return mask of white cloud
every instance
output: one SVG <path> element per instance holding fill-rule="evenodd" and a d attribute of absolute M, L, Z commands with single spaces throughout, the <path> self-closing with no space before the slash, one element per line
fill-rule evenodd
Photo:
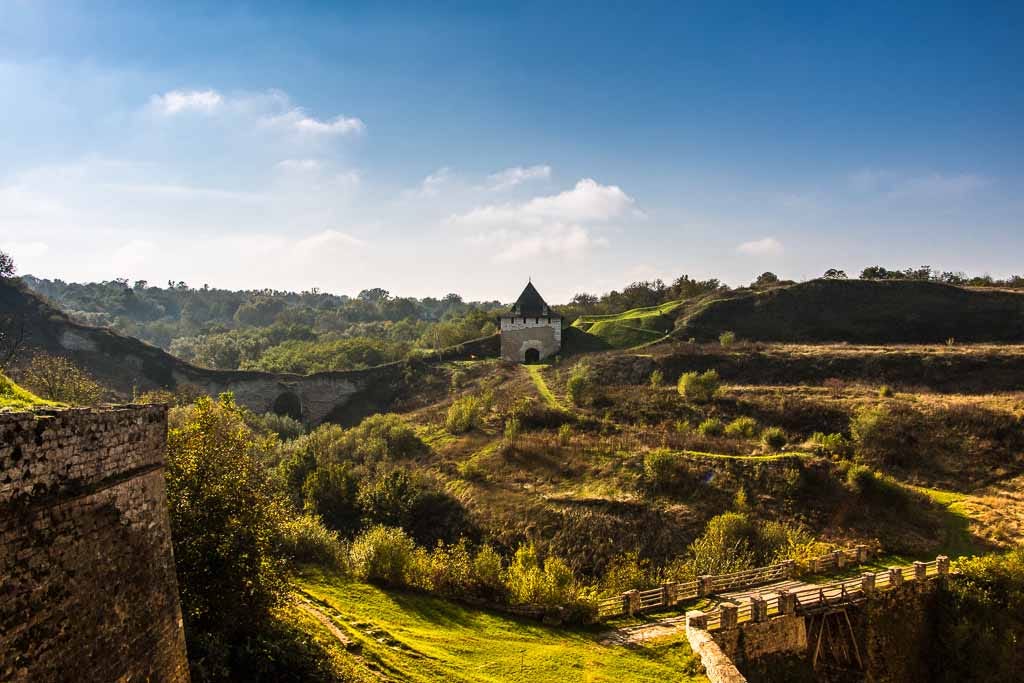
<path fill-rule="evenodd" d="M 518 166 L 509 168 L 488 176 L 488 188 L 494 191 L 498 191 L 510 188 L 529 181 L 547 179 L 551 177 L 551 167 L 547 165 L 536 165 L 528 167 Z"/>
<path fill-rule="evenodd" d="M 159 113 L 166 115 L 172 115 L 188 111 L 211 112 L 221 107 L 224 103 L 223 95 L 214 90 L 193 91 L 174 90 L 160 95 L 153 95 L 150 100 L 150 107 Z"/>
<path fill-rule="evenodd" d="M 780 241 L 773 237 L 767 237 L 762 239 L 742 243 L 737 246 L 737 251 L 744 254 L 761 256 L 770 255 L 778 255 L 783 253 L 784 249 L 783 245 Z"/>
<path fill-rule="evenodd" d="M 319 171 L 322 166 L 320 161 L 313 159 L 287 159 L 282 161 L 278 162 L 277 167 L 286 171 Z"/>
<path fill-rule="evenodd" d="M 577 256 L 593 248 L 608 245 L 607 238 L 593 236 L 585 224 L 596 222 L 603 223 L 636 212 L 634 208 L 635 201 L 617 186 L 604 186 L 589 178 L 580 180 L 572 189 L 555 195 L 536 197 L 526 202 L 486 205 L 449 218 L 450 225 L 472 231 L 468 241 L 472 244 L 490 246 L 496 261 L 518 260 L 544 254 L 555 254 Z"/>
<path fill-rule="evenodd" d="M 931 173 L 915 175 L 888 170 L 865 169 L 850 174 L 848 181 L 851 189 L 860 193 L 877 193 L 893 198 L 926 199 L 962 198 L 970 195 L 990 184 L 990 180 L 986 177 L 970 173 L 949 174 Z"/>
<path fill-rule="evenodd" d="M 446 185 L 450 184 L 453 180 L 454 176 L 450 168 L 446 167 L 441 167 L 425 177 L 417 188 L 405 192 L 403 196 L 415 198 L 429 198 L 436 197 Z"/>
<path fill-rule="evenodd" d="M 367 128 L 361 119 L 354 117 L 338 116 L 328 121 L 322 121 L 308 115 L 299 107 L 295 107 L 283 113 L 265 118 L 265 122 L 272 126 L 279 126 L 287 128 L 300 134 L 314 136 L 328 136 L 358 134 L 364 133 Z"/>
<path fill-rule="evenodd" d="M 325 250 L 349 247 L 358 247 L 365 246 L 366 242 L 351 235 L 332 229 L 328 229 L 295 242 L 295 251 L 301 253 L 321 253 Z"/>

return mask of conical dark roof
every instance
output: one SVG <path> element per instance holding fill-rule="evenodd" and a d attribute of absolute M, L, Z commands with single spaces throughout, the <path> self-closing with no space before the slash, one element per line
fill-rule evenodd
<path fill-rule="evenodd" d="M 542 317 L 561 318 L 559 314 L 550 308 L 533 285 L 529 281 L 510 311 L 505 315 L 509 317 Z"/>

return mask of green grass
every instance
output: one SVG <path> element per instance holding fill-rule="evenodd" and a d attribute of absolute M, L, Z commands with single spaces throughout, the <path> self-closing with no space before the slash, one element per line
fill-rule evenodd
<path fill-rule="evenodd" d="M 542 371 L 543 366 L 535 365 L 524 365 L 539 393 L 551 407 L 561 410 L 565 410 L 565 408 L 548 386 L 543 376 Z"/>
<path fill-rule="evenodd" d="M 685 304 L 684 299 L 650 307 L 632 309 L 619 314 L 582 316 L 574 322 L 573 326 L 589 334 L 599 337 L 614 348 L 630 348 L 662 339 L 673 330 L 674 320 L 668 314 Z"/>
<path fill-rule="evenodd" d="M 397 591 L 386 591 L 317 569 L 307 569 L 295 583 L 343 631 L 361 646 L 361 658 L 389 680 L 423 682 L 433 681 L 498 682 L 507 681 L 569 683 L 575 681 L 600 682 L 641 681 L 706 681 L 703 675 L 688 673 L 699 668 L 683 635 L 643 646 L 627 648 L 597 642 L 607 627 L 579 628 L 555 627 L 461 605 L 428 595 Z"/>
<path fill-rule="evenodd" d="M 0 372 L 0 409 L 22 409 L 43 406 L 56 406 L 60 404 L 41 399 L 28 391 L 20 387 Z"/>
<path fill-rule="evenodd" d="M 911 485 L 907 484 L 900 484 L 906 488 L 924 495 L 945 509 L 943 524 L 945 531 L 945 539 L 941 549 L 941 554 L 954 558 L 982 553 L 986 550 L 975 538 L 970 530 L 972 519 L 962 508 L 962 503 L 967 500 L 967 496 L 957 492 Z"/>
<path fill-rule="evenodd" d="M 737 460 L 766 461 L 772 461 L 793 458 L 808 458 L 815 457 L 814 454 L 803 452 L 794 452 L 776 453 L 761 455 L 735 455 L 711 453 L 696 451 L 684 450 L 677 452 L 681 455 L 691 457 Z"/>

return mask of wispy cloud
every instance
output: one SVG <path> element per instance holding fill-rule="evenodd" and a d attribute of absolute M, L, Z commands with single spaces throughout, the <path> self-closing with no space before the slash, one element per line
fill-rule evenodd
<path fill-rule="evenodd" d="M 361 119 L 354 117 L 339 116 L 327 121 L 319 120 L 306 114 L 303 109 L 296 107 L 282 114 L 265 118 L 266 123 L 272 126 L 279 126 L 290 129 L 300 134 L 315 136 L 329 136 L 359 134 L 366 132 L 366 126 Z"/>
<path fill-rule="evenodd" d="M 194 111 L 209 113 L 215 111 L 224 104 L 224 97 L 218 92 L 214 90 L 193 91 L 173 90 L 166 93 L 152 96 L 149 103 L 150 108 L 158 113 L 169 116 L 185 112 Z"/>
<path fill-rule="evenodd" d="M 989 185 L 991 180 L 983 176 L 972 173 L 945 174 L 941 173 L 910 174 L 890 170 L 864 169 L 850 174 L 848 181 L 851 190 L 860 193 L 876 193 L 895 198 L 937 199 L 966 197 Z"/>
<path fill-rule="evenodd" d="M 513 187 L 529 181 L 550 179 L 552 170 L 549 165 L 535 165 L 528 167 L 518 166 L 505 169 L 488 177 L 488 188 L 493 191 L 499 191 Z"/>
<path fill-rule="evenodd" d="M 784 251 L 784 246 L 780 241 L 773 237 L 767 237 L 760 239 L 742 243 L 737 246 L 737 251 L 743 254 L 760 256 L 775 255 L 781 255 Z"/>
<path fill-rule="evenodd" d="M 450 184 L 454 178 L 454 174 L 449 167 L 441 167 L 424 177 L 418 186 L 403 193 L 406 198 L 423 199 L 437 197 L 446 185 Z"/>

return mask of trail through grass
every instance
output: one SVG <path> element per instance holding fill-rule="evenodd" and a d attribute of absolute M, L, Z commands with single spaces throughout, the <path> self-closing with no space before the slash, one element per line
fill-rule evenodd
<path fill-rule="evenodd" d="M 297 581 L 297 586 L 344 634 L 360 646 L 362 660 L 390 680 L 424 682 L 442 681 L 487 682 L 515 681 L 544 683 L 647 681 L 706 681 L 701 674 L 691 673 L 699 669 L 684 636 L 673 637 L 632 648 L 599 644 L 597 635 L 608 628 L 561 628 L 468 607 L 430 596 L 400 591 L 386 591 L 370 585 L 353 582 L 321 569 L 308 569 Z"/>
<path fill-rule="evenodd" d="M 543 366 L 537 365 L 524 365 L 527 371 L 539 393 L 551 407 L 561 410 L 566 410 L 566 408 L 548 386 L 543 376 L 542 371 Z"/>

